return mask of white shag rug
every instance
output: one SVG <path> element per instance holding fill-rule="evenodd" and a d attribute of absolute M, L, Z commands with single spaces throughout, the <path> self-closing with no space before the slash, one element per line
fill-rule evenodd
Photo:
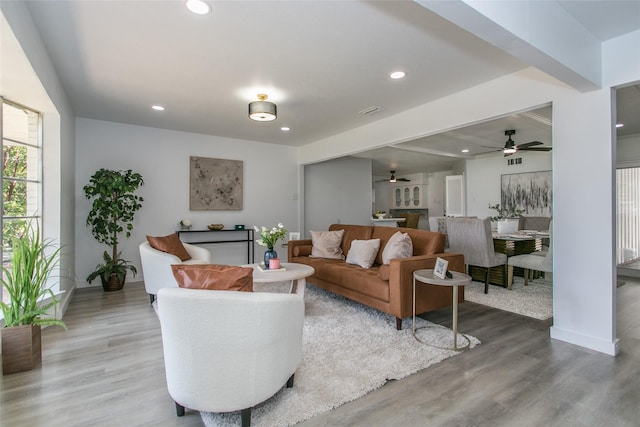
<path fill-rule="evenodd" d="M 530 281 L 528 286 L 524 286 L 524 279 L 515 275 L 512 290 L 490 284 L 488 294 L 484 294 L 484 282 L 473 281 L 471 285 L 465 286 L 465 300 L 470 301 L 503 310 L 542 320 L 546 320 L 552 317 L 552 279 L 541 278 Z"/>
<path fill-rule="evenodd" d="M 444 350 L 417 342 L 411 334 L 411 318 L 404 319 L 402 331 L 395 330 L 395 319 L 387 315 L 308 284 L 305 295 L 305 314 L 303 338 L 303 359 L 295 375 L 293 388 L 283 388 L 270 399 L 252 409 L 251 426 L 287 426 L 295 424 L 354 400 L 380 387 L 391 379 L 400 379 L 457 354 L 454 350 Z M 453 346 L 453 330 L 417 318 L 417 326 L 430 326 L 416 332 L 422 340 L 442 347 Z M 229 413 L 200 413 L 206 426 L 238 426 L 240 422 L 240 411 Z M 481 343 L 474 337 L 468 336 L 471 348 Z M 459 337 L 458 344 L 464 343 L 464 339 Z"/>

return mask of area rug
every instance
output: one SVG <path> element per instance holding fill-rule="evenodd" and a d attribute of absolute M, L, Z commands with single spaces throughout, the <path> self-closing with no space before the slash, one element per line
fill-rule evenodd
<path fill-rule="evenodd" d="M 546 320 L 552 317 L 552 279 L 541 278 L 530 281 L 528 286 L 524 286 L 524 278 L 516 276 L 511 290 L 497 286 L 490 285 L 488 294 L 484 294 L 484 282 L 473 281 L 472 284 L 465 287 L 465 300 L 470 301 L 503 310 L 542 320 Z"/>
<path fill-rule="evenodd" d="M 402 331 L 395 330 L 395 320 L 387 315 L 308 284 L 305 295 L 305 317 L 303 339 L 303 360 L 295 375 L 294 387 L 284 388 L 273 397 L 252 410 L 252 426 L 287 426 L 295 424 L 354 400 L 380 387 L 390 380 L 402 378 L 459 353 L 451 350 L 444 350 L 417 342 L 411 334 L 411 318 L 404 319 Z M 453 332 L 449 329 L 417 318 L 417 326 L 430 326 L 418 331 L 422 340 L 442 347 L 453 346 Z M 226 413 L 203 413 L 200 414 L 206 426 L 236 426 L 240 424 L 240 412 Z M 474 337 L 468 336 L 471 348 L 481 343 Z"/>

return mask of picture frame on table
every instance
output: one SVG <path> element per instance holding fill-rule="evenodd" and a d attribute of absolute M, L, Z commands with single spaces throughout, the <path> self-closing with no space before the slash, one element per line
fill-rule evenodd
<path fill-rule="evenodd" d="M 436 260 L 435 266 L 433 271 L 433 275 L 441 279 L 445 279 L 449 262 L 439 257 Z"/>
<path fill-rule="evenodd" d="M 294 240 L 300 240 L 300 232 L 290 232 L 289 235 L 289 241 Z"/>

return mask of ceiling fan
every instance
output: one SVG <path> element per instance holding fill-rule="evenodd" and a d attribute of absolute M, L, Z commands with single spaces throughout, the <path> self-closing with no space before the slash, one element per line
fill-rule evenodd
<path fill-rule="evenodd" d="M 410 182 L 410 179 L 406 178 L 396 178 L 395 175 L 395 170 L 392 170 L 390 171 L 391 175 L 389 180 L 385 180 L 377 181 L 378 182 L 388 182 L 392 183 L 399 182 Z"/>
<path fill-rule="evenodd" d="M 518 151 L 551 151 L 553 147 L 536 147 L 543 144 L 543 143 L 539 141 L 533 141 L 521 144 L 517 144 L 512 140 L 511 136 L 516 134 L 516 130 L 506 130 L 505 134 L 508 138 L 503 149 L 501 150 L 504 154 L 505 157 L 513 154 Z"/>

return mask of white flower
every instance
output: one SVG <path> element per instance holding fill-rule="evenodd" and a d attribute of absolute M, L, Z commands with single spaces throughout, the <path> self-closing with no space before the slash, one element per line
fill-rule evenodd
<path fill-rule="evenodd" d="M 282 223 L 279 223 L 277 227 L 273 227 L 270 229 L 264 226 L 260 227 L 254 226 L 255 233 L 259 233 L 260 239 L 256 240 L 257 245 L 266 246 L 270 248 L 273 248 L 279 239 L 283 239 L 287 232 Z"/>
<path fill-rule="evenodd" d="M 187 227 L 191 226 L 192 224 L 191 220 L 187 219 L 182 219 L 180 222 L 181 225 Z"/>

